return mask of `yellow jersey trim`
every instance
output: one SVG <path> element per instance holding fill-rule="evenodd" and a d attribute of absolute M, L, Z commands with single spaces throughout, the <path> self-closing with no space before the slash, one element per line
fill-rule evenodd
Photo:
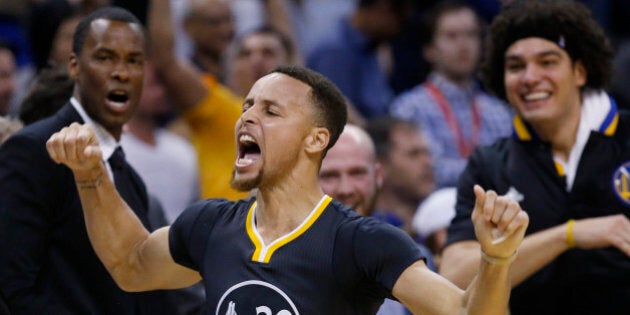
<path fill-rule="evenodd" d="M 523 141 L 530 141 L 532 140 L 532 136 L 521 117 L 517 115 L 515 115 L 513 119 L 513 124 L 514 130 L 518 138 L 519 139 Z"/>
<path fill-rule="evenodd" d="M 277 239 L 268 245 L 265 245 L 261 237 L 258 233 L 255 226 L 255 219 L 256 201 L 253 202 L 249 209 L 246 221 L 246 227 L 247 233 L 255 248 L 251 260 L 256 262 L 267 263 L 270 261 L 271 257 L 275 251 L 297 238 L 309 229 L 320 216 L 333 199 L 325 194 L 309 215 L 298 227 L 289 233 Z"/>
<path fill-rule="evenodd" d="M 615 116 L 610 124 L 606 128 L 604 132 L 605 135 L 608 136 L 612 136 L 614 135 L 618 125 L 619 118 L 619 114 L 617 113 L 616 112 Z"/>

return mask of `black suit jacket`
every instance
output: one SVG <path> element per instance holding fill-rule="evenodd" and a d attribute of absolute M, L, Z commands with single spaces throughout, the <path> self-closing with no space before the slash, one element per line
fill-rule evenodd
<path fill-rule="evenodd" d="M 68 103 L 54 115 L 24 128 L 7 140 L 0 148 L 0 288 L 13 314 L 174 314 L 171 304 L 164 291 L 157 291 L 141 293 L 128 293 L 120 290 L 94 252 L 88 238 L 80 201 L 72 173 L 66 166 L 53 163 L 46 150 L 45 143 L 53 133 L 74 122 L 83 122 L 78 112 Z M 134 200 L 126 200 L 144 224 L 148 228 L 146 189 L 140 177 L 132 170 L 137 191 Z"/>

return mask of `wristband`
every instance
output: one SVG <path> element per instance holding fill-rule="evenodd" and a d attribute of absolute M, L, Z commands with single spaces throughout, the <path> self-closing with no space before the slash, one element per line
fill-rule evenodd
<path fill-rule="evenodd" d="M 576 245 L 573 233 L 574 220 L 572 219 L 571 219 L 567 221 L 566 236 L 566 242 L 569 248 L 575 247 Z"/>
<path fill-rule="evenodd" d="M 492 265 L 503 265 L 511 263 L 516 259 L 518 251 L 516 251 L 511 255 L 507 257 L 503 258 L 491 256 L 487 254 L 482 250 L 481 251 L 481 256 L 483 260 Z"/>

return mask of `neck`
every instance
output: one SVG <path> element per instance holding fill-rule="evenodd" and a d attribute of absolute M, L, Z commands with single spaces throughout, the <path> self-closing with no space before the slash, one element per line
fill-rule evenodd
<path fill-rule="evenodd" d="M 142 117 L 139 115 L 134 115 L 133 118 L 128 121 L 127 125 L 128 131 L 132 134 L 137 138 L 143 142 L 150 145 L 156 145 L 155 131 L 156 127 L 156 122 L 152 118 L 146 117 Z"/>
<path fill-rule="evenodd" d="M 303 179 L 309 176 L 300 176 L 295 175 L 290 178 L 285 178 L 274 185 L 264 184 L 259 187 L 257 194 L 256 226 L 258 231 L 265 241 L 272 241 L 288 233 L 296 228 L 303 222 L 324 195 L 318 185 L 316 176 L 310 176 L 312 178 L 308 180 Z"/>
<path fill-rule="evenodd" d="M 464 89 L 469 87 L 472 81 L 472 77 L 468 75 L 460 75 L 450 74 L 443 72 L 436 72 L 440 75 L 449 81 L 461 88 Z"/>
<path fill-rule="evenodd" d="M 570 153 L 575 143 L 581 116 L 581 110 L 569 111 L 569 114 L 564 116 L 560 121 L 549 121 L 532 124 L 532 126 L 541 139 L 550 143 L 553 155 L 563 159 L 564 161 L 568 161 Z"/>

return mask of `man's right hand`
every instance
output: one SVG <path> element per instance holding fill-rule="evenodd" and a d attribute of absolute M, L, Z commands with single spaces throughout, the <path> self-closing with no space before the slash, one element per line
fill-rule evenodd
<path fill-rule="evenodd" d="M 102 163 L 102 154 L 92 126 L 87 124 L 82 125 L 77 123 L 73 123 L 69 126 L 64 128 L 50 137 L 46 144 L 48 152 L 52 160 L 59 164 L 64 164 L 74 171 L 85 171 L 98 168 Z"/>
<path fill-rule="evenodd" d="M 630 257 L 630 220 L 622 214 L 608 216 L 576 220 L 571 232 L 574 238 L 575 247 L 585 249 L 601 248 L 610 246 L 614 246 Z"/>

